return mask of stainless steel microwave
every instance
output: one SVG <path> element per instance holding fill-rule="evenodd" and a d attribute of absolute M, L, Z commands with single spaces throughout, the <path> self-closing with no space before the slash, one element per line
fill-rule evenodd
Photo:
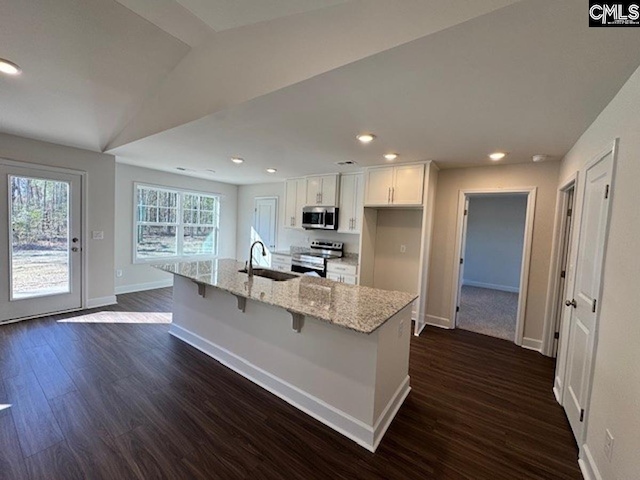
<path fill-rule="evenodd" d="M 334 207 L 308 207 L 303 207 L 302 218 L 302 228 L 309 229 L 338 230 L 338 208 Z"/>

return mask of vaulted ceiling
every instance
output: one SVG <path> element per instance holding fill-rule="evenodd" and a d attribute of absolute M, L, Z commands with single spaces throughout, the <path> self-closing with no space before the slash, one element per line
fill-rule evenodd
<path fill-rule="evenodd" d="M 561 158 L 640 64 L 640 36 L 632 29 L 589 29 L 583 0 L 449 0 L 348 0 L 29 0 L 4 0 L 0 26 L 0 56 L 19 63 L 25 72 L 18 78 L 0 77 L 0 131 L 116 154 L 119 161 L 169 171 L 186 167 L 188 174 L 239 184 L 271 181 L 289 176 L 345 170 L 335 162 L 354 160 L 361 166 L 382 164 L 384 152 L 397 151 L 401 161 L 436 160 L 442 167 L 486 164 L 488 152 L 501 149 L 510 153 L 505 162 L 526 162 L 537 152 Z M 355 134 L 373 130 L 378 138 L 367 147 L 356 143 Z M 241 166 L 230 163 L 231 155 L 246 158 Z M 276 175 L 265 174 L 266 166 L 279 169 Z"/>

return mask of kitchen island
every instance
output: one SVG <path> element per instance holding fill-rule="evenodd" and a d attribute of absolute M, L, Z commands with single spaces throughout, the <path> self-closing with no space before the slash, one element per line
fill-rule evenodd
<path fill-rule="evenodd" d="M 174 274 L 172 335 L 192 345 L 247 378 L 373 452 L 410 390 L 408 368 L 411 325 L 411 305 L 417 296 L 407 293 L 381 290 L 334 282 L 326 279 L 304 276 L 278 281 L 256 275 L 252 278 L 240 271 L 244 265 L 234 260 L 214 260 L 157 265 L 160 269 Z"/>

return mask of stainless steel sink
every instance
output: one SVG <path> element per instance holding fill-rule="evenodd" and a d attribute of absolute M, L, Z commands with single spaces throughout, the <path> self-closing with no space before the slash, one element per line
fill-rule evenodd
<path fill-rule="evenodd" d="M 299 277 L 297 275 L 269 269 L 261 268 L 254 268 L 253 271 L 254 275 L 270 279 L 276 281 L 285 281 Z M 238 271 L 241 273 L 248 273 L 248 269 L 243 269 Z"/>

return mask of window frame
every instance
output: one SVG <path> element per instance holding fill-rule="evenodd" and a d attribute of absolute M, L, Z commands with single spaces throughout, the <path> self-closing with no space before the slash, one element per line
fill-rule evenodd
<path fill-rule="evenodd" d="M 133 198 L 132 205 L 133 209 L 132 254 L 132 264 L 154 264 L 181 261 L 193 261 L 218 258 L 220 250 L 220 216 L 222 195 L 218 193 L 186 189 L 175 187 L 138 182 L 133 182 Z M 215 250 L 214 254 L 184 254 L 184 237 L 185 227 L 195 227 L 193 223 L 185 224 L 183 207 L 185 194 L 201 197 L 209 197 L 214 199 L 214 219 L 218 222 L 210 225 L 214 230 L 216 239 Z M 177 194 L 176 217 L 176 223 L 158 222 L 141 222 L 139 218 L 140 211 L 138 203 L 138 192 L 140 188 L 149 189 Z M 177 234 L 176 243 L 176 255 L 149 258 L 139 257 L 138 252 L 138 229 L 140 225 L 165 226 L 175 226 Z"/>

